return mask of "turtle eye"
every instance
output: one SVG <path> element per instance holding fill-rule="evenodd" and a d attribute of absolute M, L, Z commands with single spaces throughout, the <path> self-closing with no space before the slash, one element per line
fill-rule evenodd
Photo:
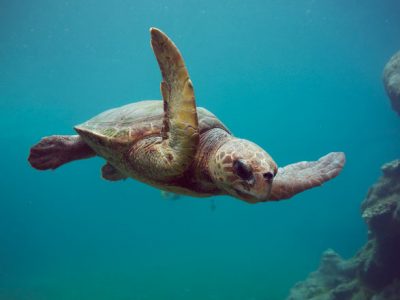
<path fill-rule="evenodd" d="M 271 172 L 267 172 L 263 174 L 264 179 L 268 181 L 272 181 L 273 177 L 274 179 L 274 174 Z"/>
<path fill-rule="evenodd" d="M 249 181 L 250 180 L 253 178 L 253 174 L 251 168 L 242 161 L 238 159 L 239 160 L 234 161 L 233 166 L 235 172 L 241 179 Z"/>

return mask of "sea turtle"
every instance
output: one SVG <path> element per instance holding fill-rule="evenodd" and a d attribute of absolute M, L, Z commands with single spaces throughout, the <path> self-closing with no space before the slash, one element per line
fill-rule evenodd
<path fill-rule="evenodd" d="M 34 168 L 41 170 L 54 169 L 70 161 L 92 157 L 97 155 L 103 157 L 107 162 L 102 168 L 102 178 L 113 181 L 131 177 L 165 191 L 180 194 L 202 197 L 217 195 L 230 195 L 250 203 L 254 203 L 289 198 L 298 193 L 316 186 L 338 175 L 344 165 L 345 157 L 342 152 L 333 152 L 313 162 L 298 162 L 279 169 L 269 154 L 253 142 L 234 137 L 226 126 L 213 114 L 204 108 L 196 107 L 193 86 L 181 55 L 174 43 L 159 29 L 151 28 L 151 44 L 162 74 L 161 91 L 163 101 L 154 100 L 137 102 L 106 111 L 74 128 L 79 135 L 56 135 L 42 138 L 40 142 L 31 148 L 28 160 Z"/>

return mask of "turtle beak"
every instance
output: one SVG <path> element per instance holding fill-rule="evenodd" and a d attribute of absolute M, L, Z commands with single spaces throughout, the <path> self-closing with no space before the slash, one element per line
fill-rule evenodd
<path fill-rule="evenodd" d="M 253 203 L 264 202 L 268 200 L 270 196 L 272 188 L 273 177 L 266 179 L 264 175 L 260 173 L 254 175 L 254 179 L 251 186 L 250 190 L 243 190 L 235 189 L 237 197 L 249 203 Z"/>
<path fill-rule="evenodd" d="M 258 173 L 257 175 L 256 173 L 256 178 L 255 183 L 252 189 L 254 197 L 258 199 L 258 202 L 265 201 L 269 199 L 271 193 L 273 180 L 273 176 L 266 176 L 269 178 L 266 178 L 265 174 Z"/>

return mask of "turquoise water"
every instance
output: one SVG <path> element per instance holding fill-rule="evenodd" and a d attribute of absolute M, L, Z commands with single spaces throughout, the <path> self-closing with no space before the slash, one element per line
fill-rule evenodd
<path fill-rule="evenodd" d="M 2 127 L 0 143 L 2 156 L 0 215 L 0 299 L 14 300 L 83 299 L 202 299 L 275 300 L 284 299 L 292 285 L 317 267 L 321 252 L 332 247 L 346 258 L 353 255 L 366 239 L 366 229 L 360 217 L 359 207 L 369 187 L 378 177 L 383 163 L 399 157 L 400 141 L 400 121 L 391 109 L 381 83 L 382 68 L 391 55 L 400 49 L 400 4 L 396 1 L 305 1 L 146 1 L 20 1 L 2 0 L 0 4 L 0 113 Z M 44 135 L 74 133 L 71 127 L 106 109 L 142 99 L 159 99 L 160 73 L 149 44 L 148 28 L 158 26 L 173 39 L 183 54 L 194 84 L 198 105 L 209 108 L 238 136 L 250 139 L 266 149 L 280 165 L 302 160 L 313 160 L 331 151 L 345 151 L 347 156 L 347 166 L 339 177 L 320 188 L 305 192 L 288 201 L 250 205 L 229 197 L 202 199 L 182 197 L 173 201 L 164 199 L 158 190 L 132 180 L 108 182 L 100 178 L 101 158 L 70 163 L 53 172 L 37 172 L 26 162 L 30 147 Z"/>

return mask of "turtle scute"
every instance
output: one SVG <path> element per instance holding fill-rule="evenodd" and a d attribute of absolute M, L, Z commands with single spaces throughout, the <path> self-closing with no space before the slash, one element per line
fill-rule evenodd
<path fill-rule="evenodd" d="M 162 130 L 164 113 L 162 101 L 156 100 L 148 100 L 130 104 L 120 107 L 108 110 L 75 127 L 76 131 L 93 147 L 96 148 L 96 145 L 107 145 L 110 147 L 115 144 L 131 144 L 145 137 L 152 135 L 160 135 Z M 204 108 L 198 107 L 197 110 L 200 134 L 212 128 L 220 128 L 230 132 L 223 123 L 213 114 Z"/>

